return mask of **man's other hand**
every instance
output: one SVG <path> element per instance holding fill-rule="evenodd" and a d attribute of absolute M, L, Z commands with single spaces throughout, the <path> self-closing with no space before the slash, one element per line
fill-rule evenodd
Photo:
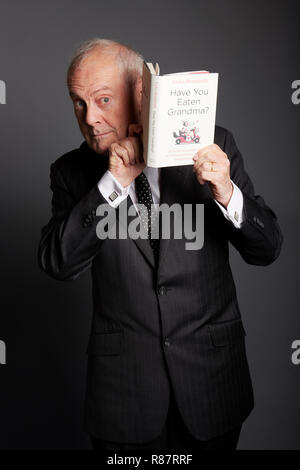
<path fill-rule="evenodd" d="M 199 150 L 192 159 L 195 161 L 193 169 L 200 184 L 204 184 L 205 182 L 209 182 L 213 195 L 214 199 L 227 208 L 230 201 L 233 190 L 233 186 L 230 179 L 230 162 L 227 156 L 217 144 L 211 144 Z"/>
<path fill-rule="evenodd" d="M 142 127 L 137 124 L 129 124 L 128 137 L 111 144 L 109 150 L 109 164 L 108 169 L 123 187 L 128 186 L 143 170 L 146 166 L 143 157 L 143 148 L 141 139 Z"/>

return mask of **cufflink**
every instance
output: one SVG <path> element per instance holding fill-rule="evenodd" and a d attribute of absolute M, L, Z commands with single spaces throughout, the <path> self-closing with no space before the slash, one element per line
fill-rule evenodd
<path fill-rule="evenodd" d="M 109 198 L 112 202 L 118 197 L 118 193 L 115 191 L 113 191 L 109 197 Z"/>

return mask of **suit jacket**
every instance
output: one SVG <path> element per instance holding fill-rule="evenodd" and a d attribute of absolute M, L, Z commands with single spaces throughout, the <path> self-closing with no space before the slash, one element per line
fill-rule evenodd
<path fill-rule="evenodd" d="M 232 243 L 247 263 L 255 265 L 268 265 L 276 259 L 280 252 L 282 237 L 275 215 L 260 196 L 255 196 L 252 183 L 244 168 L 243 160 L 231 133 L 223 128 L 216 126 L 215 141 L 227 154 L 231 162 L 231 178 L 242 191 L 244 199 L 244 224 L 238 229 L 226 219 L 212 197 L 208 184 L 199 185 L 191 166 L 168 167 L 161 170 L 161 203 L 204 204 L 204 246 L 196 251 L 185 250 L 186 239 L 160 240 L 159 259 L 157 266 L 148 240 L 118 239 L 100 240 L 96 234 L 96 227 L 101 217 L 96 215 L 98 205 L 106 202 L 96 184 L 107 169 L 108 157 L 94 153 L 84 142 L 81 147 L 62 156 L 51 165 L 52 218 L 42 230 L 38 256 L 40 267 L 54 278 L 65 281 L 74 279 L 90 267 L 92 272 L 93 314 L 92 328 L 87 349 L 88 361 L 85 409 L 85 425 L 88 432 L 97 437 L 111 441 L 141 443 L 152 440 L 160 434 L 167 414 L 170 389 L 172 387 L 183 419 L 190 432 L 198 439 L 204 440 L 223 434 L 243 422 L 253 408 L 253 393 L 245 349 L 245 334 L 228 257 L 228 242 Z M 133 204 L 128 195 L 127 202 Z M 117 218 L 119 209 L 115 209 Z"/>

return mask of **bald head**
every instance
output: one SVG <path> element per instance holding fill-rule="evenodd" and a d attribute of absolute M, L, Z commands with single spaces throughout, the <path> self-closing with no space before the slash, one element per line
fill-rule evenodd
<path fill-rule="evenodd" d="M 119 68 L 120 72 L 129 85 L 134 86 L 138 78 L 142 76 L 143 62 L 143 57 L 136 51 L 125 45 L 112 40 L 96 38 L 85 42 L 76 50 L 70 63 L 68 70 L 67 79 L 69 84 L 70 78 L 74 72 L 89 55 L 106 57 L 110 59 L 114 58 Z"/>

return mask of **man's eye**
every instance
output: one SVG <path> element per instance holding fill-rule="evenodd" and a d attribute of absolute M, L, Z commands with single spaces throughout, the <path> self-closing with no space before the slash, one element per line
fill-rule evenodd
<path fill-rule="evenodd" d="M 74 105 L 76 109 L 82 109 L 84 106 L 84 102 L 81 100 L 76 100 L 75 102 L 74 100 Z"/>
<path fill-rule="evenodd" d="M 108 97 L 104 97 L 100 99 L 101 104 L 108 104 L 110 102 L 110 98 Z"/>

